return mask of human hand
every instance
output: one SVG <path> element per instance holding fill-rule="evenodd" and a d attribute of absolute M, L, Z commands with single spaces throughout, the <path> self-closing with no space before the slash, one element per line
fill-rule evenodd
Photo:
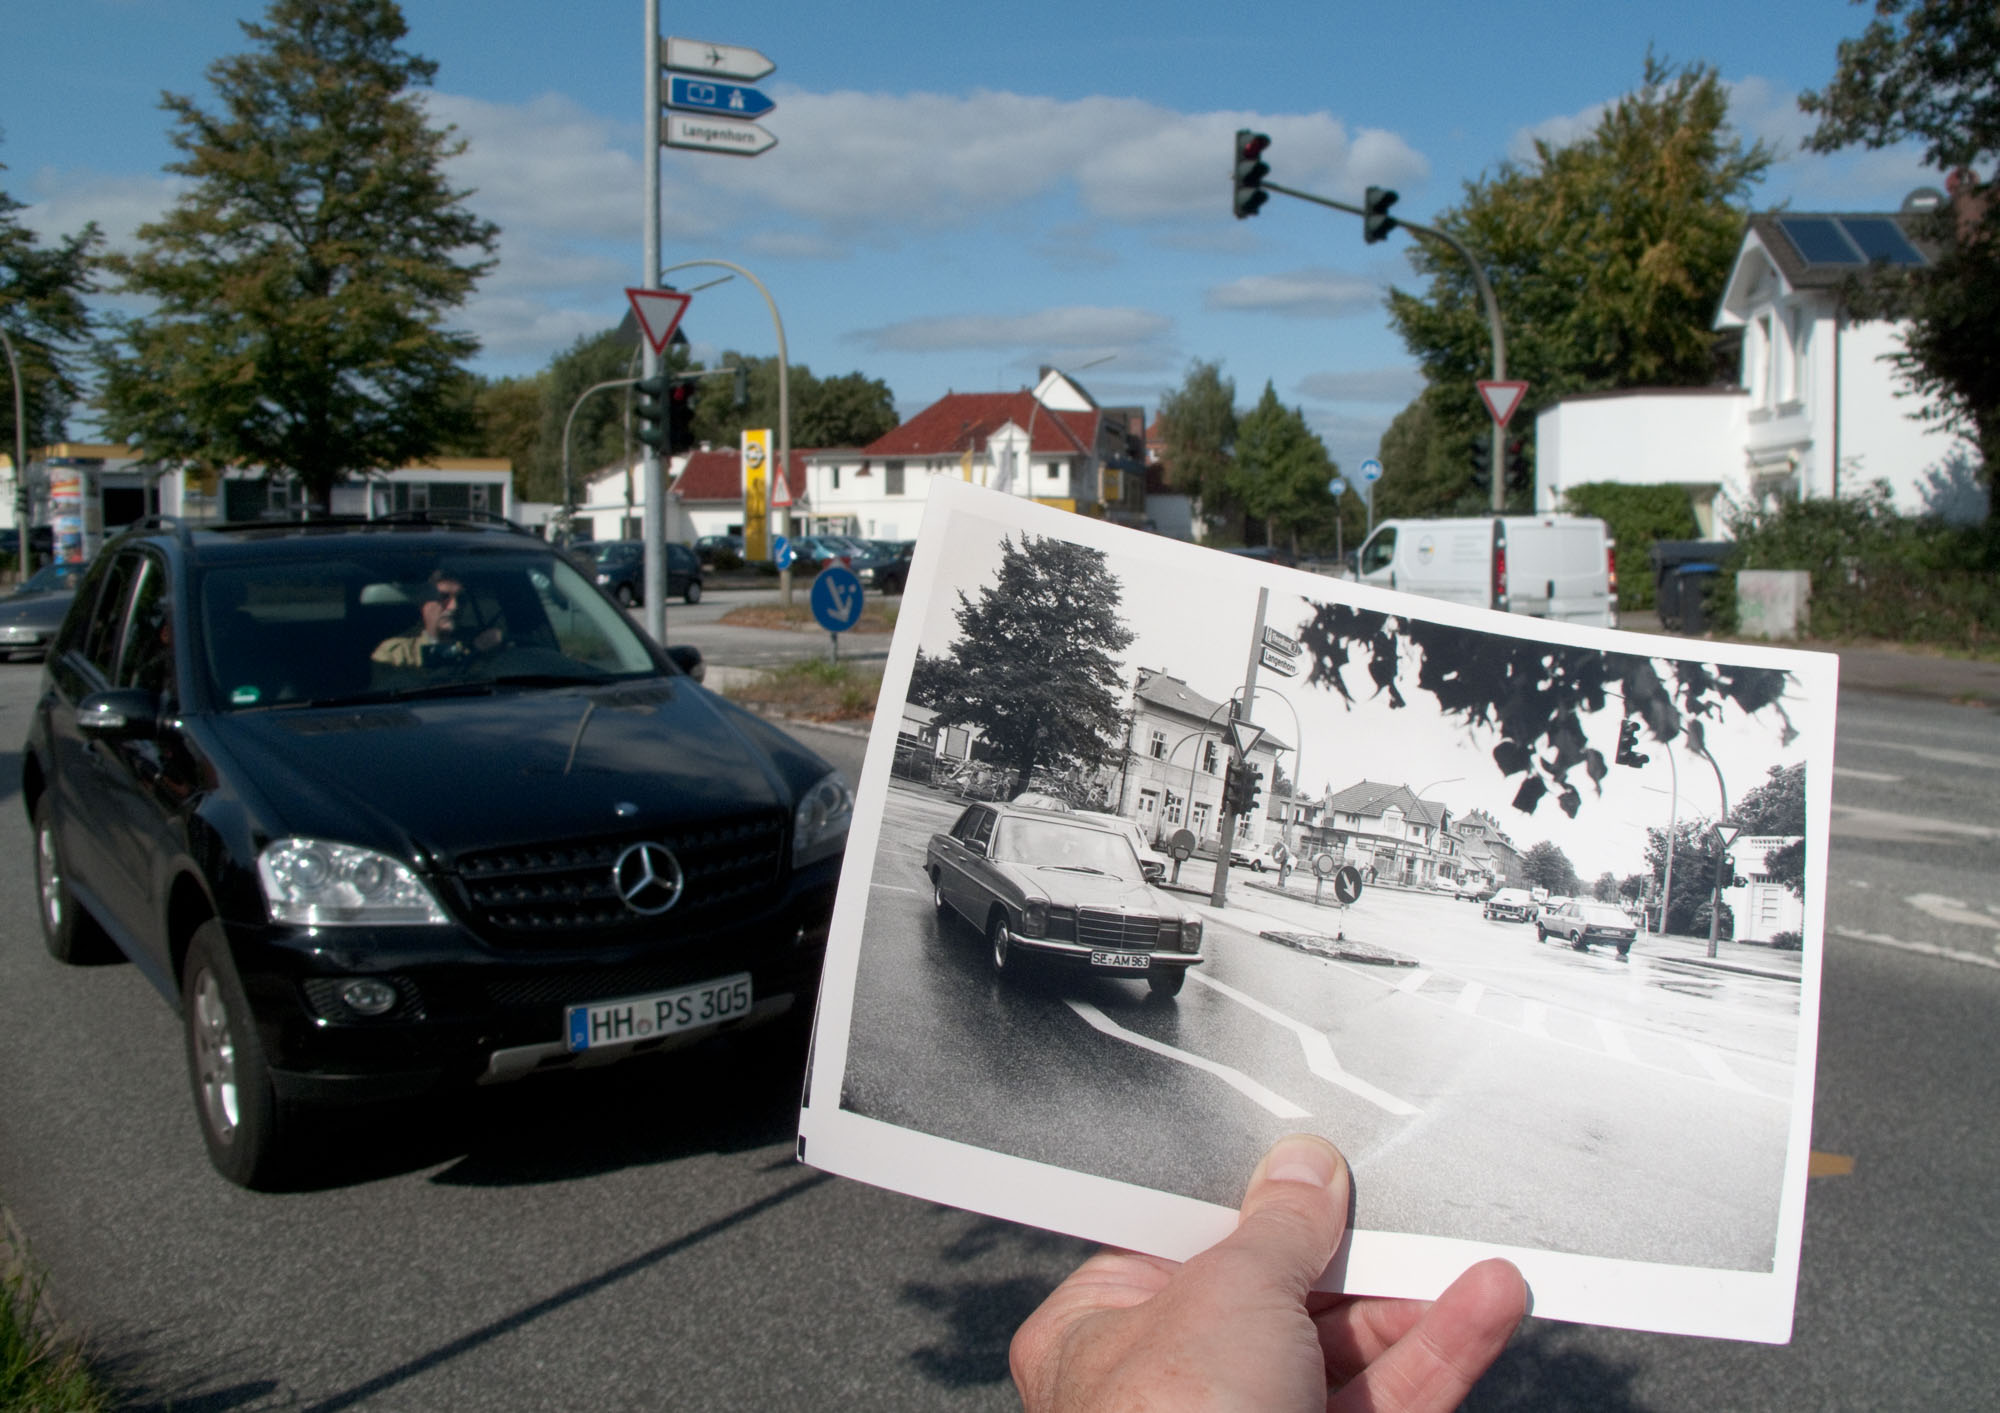
<path fill-rule="evenodd" d="M 1345 1229 L 1351 1179 L 1343 1156 L 1322 1138 L 1296 1134 L 1280 1140 L 1253 1172 L 1235 1232 L 1186 1264 L 1114 1249 L 1094 1255 L 1058 1287 L 1016 1333 L 1010 1352 L 1011 1369 L 1028 1413 L 1108 1408 L 1369 1410 L 1373 1413 L 1427 1413 L 1454 1408 L 1498 1356 L 1526 1312 L 1527 1288 L 1517 1269 L 1503 1259 L 1480 1262 L 1460 1276 L 1435 1302 L 1345 1297 L 1310 1290 L 1329 1263 Z"/>

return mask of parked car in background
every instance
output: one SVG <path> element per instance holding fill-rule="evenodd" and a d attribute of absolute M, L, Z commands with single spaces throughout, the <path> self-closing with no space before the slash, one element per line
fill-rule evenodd
<path fill-rule="evenodd" d="M 595 582 L 623 606 L 630 607 L 643 601 L 644 579 L 644 542 L 636 540 L 598 542 L 594 547 L 592 565 Z M 664 546 L 667 558 L 667 592 L 670 597 L 679 596 L 688 604 L 698 603 L 703 595 L 704 581 L 702 568 L 694 551 L 686 545 L 668 541 Z"/>
<path fill-rule="evenodd" d="M 1136 823 L 1116 814 L 1092 811 L 1076 811 L 1079 817 L 1097 821 L 1125 835 L 1132 845 L 1148 882 L 1157 883 L 1166 878 L 1167 864 L 1154 850 L 1150 842 Z"/>
<path fill-rule="evenodd" d="M 1544 515 L 1393 520 L 1379 522 L 1359 551 L 1357 576 L 1360 582 L 1458 603 L 1567 622 L 1617 627 L 1614 544 L 1604 520 L 1591 517 Z"/>
<path fill-rule="evenodd" d="M 966 920 L 986 938 L 992 970 L 1006 978 L 1028 957 L 1115 976 L 1144 977 L 1155 994 L 1172 997 L 1182 990 L 1188 968 L 1202 963 L 1203 919 L 1166 893 L 1150 885 L 1127 836 L 1095 819 L 1012 804 L 975 804 L 964 810 L 949 832 L 932 835 L 924 862 L 941 928 L 953 914 Z"/>
<path fill-rule="evenodd" d="M 705 566 L 715 566 L 719 560 L 731 556 L 741 560 L 745 549 L 745 538 L 739 534 L 702 535 L 695 542 L 694 549 L 698 560 Z"/>
<path fill-rule="evenodd" d="M 863 586 L 881 593 L 901 595 L 907 582 L 914 541 L 886 542 L 872 542 L 866 554 L 849 562 Z"/>
<path fill-rule="evenodd" d="M 1536 921 L 1538 938 L 1545 941 L 1552 937 L 1568 941 L 1575 950 L 1584 951 L 1593 943 L 1615 947 L 1618 957 L 1625 959 L 1636 939 L 1638 925 L 1620 908 L 1611 904 L 1571 898 Z"/>
<path fill-rule="evenodd" d="M 1247 868 L 1254 872 L 1280 872 L 1279 845 L 1274 842 L 1246 848 L 1242 847 L 1231 849 L 1231 867 Z"/>
<path fill-rule="evenodd" d="M 1485 919 L 1518 922 L 1530 922 L 1535 916 L 1535 905 L 1528 891 L 1518 888 L 1502 888 L 1495 893 L 1484 904 L 1482 915 Z"/>
<path fill-rule="evenodd" d="M 47 564 L 0 601 L 0 655 L 9 660 L 19 657 L 42 658 L 74 599 L 77 586 L 84 576 L 85 566 L 65 561 Z"/>
<path fill-rule="evenodd" d="M 397 1100 L 670 1048 L 787 1017 L 803 1023 L 813 1006 L 852 804 L 847 786 L 825 761 L 765 721 L 696 685 L 697 650 L 658 648 L 566 557 L 525 531 L 425 514 L 199 527 L 163 522 L 125 534 L 101 551 L 52 646 L 19 768 L 20 799 L 31 822 L 39 921 L 49 953 L 66 963 L 127 957 L 179 1013 L 197 1120 L 215 1168 L 245 1187 L 285 1185 L 326 1132 L 321 1107 Z M 78 1047 L 145 1043 L 109 1033 L 77 1037 Z M 109 983 L 80 974 L 79 993 Z"/>

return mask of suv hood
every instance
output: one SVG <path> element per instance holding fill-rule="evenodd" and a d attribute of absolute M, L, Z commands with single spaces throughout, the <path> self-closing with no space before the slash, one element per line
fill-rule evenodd
<path fill-rule="evenodd" d="M 427 863 L 424 855 L 451 857 L 468 850 L 558 841 L 792 808 L 792 800 L 767 756 L 747 741 L 697 686 L 676 679 L 590 689 L 499 689 L 495 694 L 338 708 L 234 713 L 212 718 L 218 740 L 264 794 L 254 813 L 272 838 L 288 834 L 326 838 L 386 850 Z"/>

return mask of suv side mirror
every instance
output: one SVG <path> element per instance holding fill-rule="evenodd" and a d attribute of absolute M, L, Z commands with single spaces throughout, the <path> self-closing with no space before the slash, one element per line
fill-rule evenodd
<path fill-rule="evenodd" d="M 76 707 L 76 721 L 78 728 L 86 737 L 104 740 L 129 740 L 150 738 L 156 734 L 160 705 L 158 697 L 144 688 L 121 688 L 89 694 Z"/>
<path fill-rule="evenodd" d="M 705 679 L 705 665 L 699 648 L 688 644 L 670 645 L 666 650 L 667 656 L 684 672 L 698 683 Z"/>

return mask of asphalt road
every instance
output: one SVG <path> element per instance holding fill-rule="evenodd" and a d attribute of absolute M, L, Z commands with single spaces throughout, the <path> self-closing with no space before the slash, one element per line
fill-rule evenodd
<path fill-rule="evenodd" d="M 652 1407 L 1011 1408 L 1004 1349 L 1016 1323 L 1083 1252 L 1077 1243 L 824 1177 L 791 1161 L 799 1060 L 743 1044 L 382 1117 L 355 1135 L 359 1158 L 315 1191 L 267 1197 L 231 1189 L 209 1171 L 192 1119 L 173 1015 L 131 967 L 67 971 L 46 959 L 33 924 L 27 834 L 7 758 L 0 771 L 0 971 L 0 1196 L 51 1276 L 59 1312 L 83 1329 L 131 1407 L 172 1409 Z M 1532 1320 L 1467 1406 L 1482 1409 L 1938 1408 L 1988 1406 L 2000 1357 L 1994 1066 L 2000 927 L 2000 722 L 1980 709 L 1844 693 L 1814 1145 L 1853 1164 L 1810 1185 L 1797 1333 L 1785 1348 L 1674 1338 Z M 1427 981 L 1434 1039 L 1537 999 L 1555 1017 L 1615 962 L 1508 938 L 1507 976 L 1470 973 L 1457 933 L 1439 938 Z M 943 1006 L 990 1000 L 975 941 L 929 942 L 919 985 Z M 1734 1172 L 1711 1155 L 1705 1134 L 1663 1123 L 1660 1162 L 1724 1200 Z M 1218 956 L 1217 979 L 1317 969 L 1234 936 Z M 36 668 L 0 669 L 0 741 L 21 741 Z M 1236 1105 L 1220 1148 L 1244 1152 L 1279 1124 Z M 1769 1008 L 1756 987 L 1728 990 L 1732 1034 L 1750 1037 Z M 1228 998 L 1192 982 L 1179 1000 L 1190 1025 L 1210 1025 Z M 1518 1170 L 1530 1145 L 1471 1133 L 1502 1173 Z M 1711 1224 L 1711 1204 L 1660 1201 L 1653 1223 Z M 1131 983 L 1101 982 L 1103 1001 L 1158 1024 Z M 859 739 L 799 732 L 852 772 Z M 1569 1228 L 1631 1240 L 1630 1223 L 1581 1214 Z M 1722 997 L 1682 995 L 1670 1014 L 1694 1025 Z M 1225 1163 L 1178 1175 L 1229 1196 Z M 1374 1106 L 1332 1093 L 1363 1139 Z M 1294 1060 L 1271 1051 L 1286 1086 L 1312 1095 Z M 1756 1083 L 1756 1041 L 1727 1059 Z M 1456 1009 L 1473 982 L 1486 987 L 1469 1018 Z M 1133 1063 L 1107 1039 L 1099 1063 Z M 1627 978 L 1644 978 L 1653 963 L 1637 952 Z"/>

